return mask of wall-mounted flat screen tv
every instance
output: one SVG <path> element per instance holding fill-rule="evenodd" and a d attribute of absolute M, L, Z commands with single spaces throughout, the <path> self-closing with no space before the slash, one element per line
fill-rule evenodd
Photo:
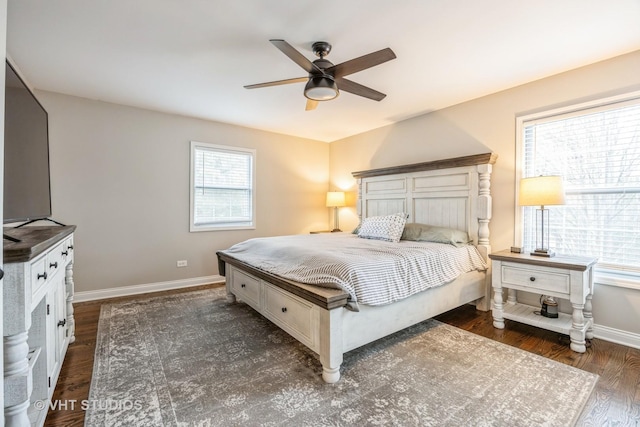
<path fill-rule="evenodd" d="M 51 202 L 48 135 L 48 114 L 7 60 L 6 65 L 5 95 L 4 171 L 4 223 L 42 219 L 51 216 Z"/>

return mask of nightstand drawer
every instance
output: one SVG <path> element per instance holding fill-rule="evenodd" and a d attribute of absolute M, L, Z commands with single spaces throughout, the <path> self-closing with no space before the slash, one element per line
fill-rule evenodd
<path fill-rule="evenodd" d="M 555 269 L 535 268 L 535 269 L 504 263 L 501 269 L 501 276 L 503 285 L 509 287 L 525 288 L 533 290 L 544 291 L 551 291 L 564 294 L 569 294 L 570 290 L 570 277 L 569 273 L 562 270 Z"/>

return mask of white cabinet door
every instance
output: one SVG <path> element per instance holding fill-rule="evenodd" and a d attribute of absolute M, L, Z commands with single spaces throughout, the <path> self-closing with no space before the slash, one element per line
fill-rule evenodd
<path fill-rule="evenodd" d="M 64 274 L 56 274 L 52 281 L 51 286 L 46 296 L 47 312 L 46 354 L 47 360 L 48 388 L 50 397 L 54 390 L 55 384 L 62 361 L 66 336 L 66 299 L 64 278 Z"/>

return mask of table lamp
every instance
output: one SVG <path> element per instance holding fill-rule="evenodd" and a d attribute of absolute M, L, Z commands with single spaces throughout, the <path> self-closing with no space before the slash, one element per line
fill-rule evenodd
<path fill-rule="evenodd" d="M 556 254 L 549 247 L 549 210 L 544 206 L 553 205 L 561 205 L 565 203 L 565 195 L 563 181 L 561 176 L 537 176 L 539 177 L 524 178 L 520 180 L 519 195 L 519 205 L 524 206 L 541 206 L 536 211 L 536 249 L 530 254 L 539 256 L 552 257 Z"/>
<path fill-rule="evenodd" d="M 334 228 L 331 232 L 340 232 L 339 225 L 339 218 L 338 211 L 339 207 L 345 206 L 345 193 L 338 191 L 331 191 L 327 192 L 326 199 L 326 207 L 334 207 Z"/>

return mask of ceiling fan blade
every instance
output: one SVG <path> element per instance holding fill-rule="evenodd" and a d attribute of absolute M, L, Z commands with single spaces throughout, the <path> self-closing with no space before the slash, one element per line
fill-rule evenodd
<path fill-rule="evenodd" d="M 287 56 L 296 63 L 309 73 L 322 73 L 322 70 L 314 64 L 292 46 L 284 40 L 278 39 L 272 39 L 269 41 L 280 50 Z"/>
<path fill-rule="evenodd" d="M 386 97 L 386 95 L 373 89 L 343 78 L 336 78 L 335 80 L 339 90 L 344 91 L 367 98 L 377 101 L 380 101 Z"/>
<path fill-rule="evenodd" d="M 305 82 L 308 81 L 308 77 L 301 77 L 299 78 L 295 78 L 275 81 L 262 83 L 258 84 L 245 85 L 244 88 L 249 89 L 268 87 L 293 83 Z"/>
<path fill-rule="evenodd" d="M 386 48 L 336 65 L 327 69 L 326 72 L 333 75 L 337 78 L 358 72 L 363 70 L 383 63 L 396 58 L 395 53 L 390 48 Z"/>
<path fill-rule="evenodd" d="M 316 109 L 317 105 L 318 105 L 318 101 L 307 99 L 305 110 L 308 111 Z"/>

